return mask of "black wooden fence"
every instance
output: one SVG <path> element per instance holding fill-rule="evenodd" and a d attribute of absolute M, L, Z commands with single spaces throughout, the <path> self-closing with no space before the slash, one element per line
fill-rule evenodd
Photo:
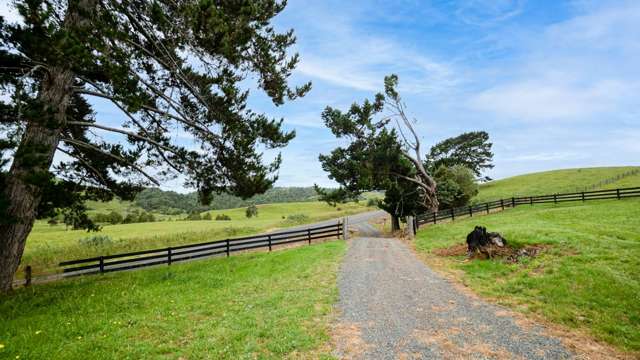
<path fill-rule="evenodd" d="M 466 216 L 471 217 L 475 214 L 489 213 L 493 210 L 497 209 L 501 210 L 527 204 L 556 203 L 572 201 L 582 201 L 612 199 L 621 199 L 635 197 L 640 197 L 640 187 L 616 189 L 557 194 L 519 197 L 514 197 L 462 207 L 447 209 L 421 214 L 416 217 L 416 226 L 432 223 L 435 224 L 439 221 L 452 220 Z"/>
<path fill-rule="evenodd" d="M 270 252 L 276 246 L 300 242 L 307 242 L 311 244 L 311 240 L 342 236 L 342 223 L 296 230 L 292 230 L 252 236 L 171 247 L 102 256 L 61 262 L 59 265 L 63 267 L 64 276 L 69 276 L 113 272 L 163 264 L 171 264 L 177 262 L 204 257 L 219 256 L 230 256 L 230 253 L 261 248 L 268 248 Z"/>

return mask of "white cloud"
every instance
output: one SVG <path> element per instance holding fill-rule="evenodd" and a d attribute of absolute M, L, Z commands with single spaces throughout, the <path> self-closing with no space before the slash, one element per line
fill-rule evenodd
<path fill-rule="evenodd" d="M 478 26 L 487 26 L 494 25 L 520 15 L 524 10 L 525 0 L 466 0 L 461 1 L 456 12 L 459 19 L 465 23 Z"/>
<path fill-rule="evenodd" d="M 470 110 L 487 112 L 512 120 L 542 121 L 549 120 L 585 120 L 611 117 L 634 111 L 640 99 L 640 72 L 637 66 L 640 60 L 640 3 L 631 3 L 625 6 L 591 9 L 591 12 L 551 26 L 537 33 L 529 33 L 529 40 L 513 48 L 522 55 L 496 73 L 497 79 L 479 78 L 475 82 L 494 83 L 491 87 L 478 91 L 467 102 Z"/>

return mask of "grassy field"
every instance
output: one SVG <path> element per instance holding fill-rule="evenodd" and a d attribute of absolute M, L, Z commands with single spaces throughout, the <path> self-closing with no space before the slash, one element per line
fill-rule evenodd
<path fill-rule="evenodd" d="M 110 225 L 104 226 L 102 231 L 97 234 L 108 236 L 112 239 L 110 243 L 103 246 L 85 246 L 79 240 L 96 234 L 80 230 L 66 230 L 64 225 L 52 226 L 43 221 L 37 222 L 27 241 L 26 248 L 17 278 L 22 276 L 22 268 L 27 265 L 31 265 L 35 275 L 50 272 L 55 269 L 58 262 L 71 259 L 161 247 L 200 242 L 258 233 L 285 227 L 345 216 L 351 214 L 372 209 L 366 207 L 365 202 L 341 204 L 337 209 L 321 202 L 305 202 L 258 205 L 258 216 L 250 219 L 245 218 L 245 208 L 210 211 L 214 219 L 218 214 L 227 214 L 231 221 L 202 220 L 198 221 L 161 221 L 145 223 Z M 285 218 L 294 214 L 303 215 L 298 221 L 293 222 Z"/>
<path fill-rule="evenodd" d="M 607 167 L 572 169 L 556 170 L 522 175 L 494 181 L 480 185 L 480 192 L 472 201 L 478 203 L 516 196 L 541 195 L 557 193 L 581 191 L 584 187 L 591 187 L 603 180 L 611 178 L 637 168 L 629 166 L 630 167 Z M 640 186 L 640 173 L 620 179 L 613 183 L 598 187 L 607 189 L 625 187 Z"/>
<path fill-rule="evenodd" d="M 315 358 L 327 349 L 328 329 L 333 303 L 337 300 L 336 272 L 347 245 L 341 240 L 267 253 L 256 253 L 137 271 L 82 278 L 17 290 L 13 295 L 0 299 L 0 358 L 11 359 L 136 359 L 143 358 L 200 359 L 250 359 Z"/>
<path fill-rule="evenodd" d="M 479 293 L 526 313 L 535 313 L 568 327 L 582 329 L 624 350 L 640 352 L 640 199 L 599 201 L 575 204 L 525 206 L 495 214 L 426 227 L 420 230 L 416 242 L 417 250 L 427 255 L 427 261 L 447 269 L 454 269 L 464 283 Z M 541 255 L 518 264 L 508 264 L 499 259 L 464 261 L 464 256 L 436 256 L 432 250 L 463 243 L 475 224 L 486 226 L 488 230 L 501 232 L 511 244 L 518 247 L 534 244 L 545 244 L 549 246 Z"/>

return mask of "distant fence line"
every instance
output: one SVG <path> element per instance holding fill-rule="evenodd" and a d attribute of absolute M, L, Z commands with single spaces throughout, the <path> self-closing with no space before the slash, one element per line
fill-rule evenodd
<path fill-rule="evenodd" d="M 300 242 L 307 242 L 311 244 L 312 240 L 336 237 L 340 238 L 343 234 L 343 224 L 339 222 L 335 224 L 296 230 L 291 230 L 238 238 L 214 241 L 149 250 L 124 253 L 66 261 L 59 263 L 63 270 L 64 276 L 72 276 L 103 273 L 128 270 L 143 267 L 165 264 L 169 265 L 173 263 L 192 259 L 222 255 L 230 256 L 230 253 L 261 248 L 268 248 L 270 252 L 276 246 Z"/>
<path fill-rule="evenodd" d="M 594 190 L 601 187 L 618 181 L 627 177 L 633 176 L 639 174 L 640 174 L 640 167 L 635 168 L 608 178 L 602 180 L 598 182 L 585 187 L 578 187 L 574 190 L 577 192 Z"/>
<path fill-rule="evenodd" d="M 579 192 L 547 195 L 516 197 L 509 198 L 462 207 L 451 208 L 433 212 L 429 212 L 416 216 L 416 227 L 431 223 L 436 224 L 438 221 L 449 220 L 467 216 L 471 218 L 474 214 L 483 213 L 489 214 L 492 210 L 509 208 L 513 208 L 519 205 L 549 203 L 556 203 L 574 201 L 582 201 L 612 199 L 620 199 L 636 197 L 640 197 L 640 187 L 625 188 L 593 191 L 583 191 Z"/>

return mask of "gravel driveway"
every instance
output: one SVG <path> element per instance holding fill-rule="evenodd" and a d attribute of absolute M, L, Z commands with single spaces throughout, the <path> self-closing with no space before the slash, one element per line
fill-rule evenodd
<path fill-rule="evenodd" d="M 536 325 L 520 325 L 503 309 L 463 294 L 450 283 L 419 261 L 406 245 L 397 239 L 369 237 L 362 237 L 351 240 L 339 277 L 340 303 L 340 319 L 334 330 L 334 338 L 337 346 L 336 357 L 352 359 L 562 359 L 573 357 L 562 345 L 558 339 L 543 335 L 544 329 Z M 367 231 L 367 236 L 376 236 Z"/>

